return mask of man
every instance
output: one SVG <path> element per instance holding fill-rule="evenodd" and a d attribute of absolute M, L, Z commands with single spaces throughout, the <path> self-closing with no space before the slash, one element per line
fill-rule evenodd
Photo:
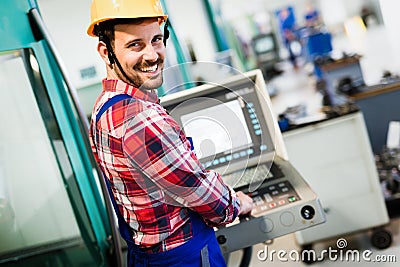
<path fill-rule="evenodd" d="M 117 215 L 121 234 L 128 244 L 128 266 L 221 266 L 225 265 L 212 227 L 231 223 L 238 215 L 249 213 L 252 207 L 252 199 L 241 192 L 236 193 L 223 183 L 219 174 L 204 169 L 199 162 L 188 141 L 178 125 L 159 104 L 156 90 L 163 82 L 162 71 L 164 66 L 165 50 L 165 38 L 159 26 L 168 18 L 163 13 L 159 0 L 93 0 L 91 12 L 92 21 L 87 31 L 89 35 L 99 37 L 97 51 L 105 63 L 108 77 L 102 81 L 103 89 L 95 104 L 92 116 L 90 133 L 94 155 L 105 176 Z"/>
<path fill-rule="evenodd" d="M 279 18 L 280 28 L 283 40 L 285 45 L 288 50 L 289 54 L 289 59 L 295 69 L 297 69 L 298 68 L 296 60 L 296 56 L 293 50 L 292 45 L 293 43 L 298 41 L 297 38 L 295 31 L 295 17 L 294 17 L 292 9 L 288 7 L 286 7 L 279 11 Z"/>

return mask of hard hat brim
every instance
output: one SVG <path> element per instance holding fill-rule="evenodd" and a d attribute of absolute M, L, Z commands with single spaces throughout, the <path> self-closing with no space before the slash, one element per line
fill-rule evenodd
<path fill-rule="evenodd" d="M 98 19 L 92 22 L 89 26 L 87 30 L 87 33 L 89 36 L 96 37 L 98 36 L 94 33 L 94 29 L 95 25 L 99 25 L 102 22 L 111 20 L 115 19 L 119 19 L 122 17 L 114 18 L 106 17 L 108 18 L 104 18 Z M 150 16 L 142 16 L 142 18 L 156 18 L 160 19 L 158 21 L 160 25 L 166 21 L 168 17 L 167 15 L 159 16 L 155 17 L 154 15 Z"/>

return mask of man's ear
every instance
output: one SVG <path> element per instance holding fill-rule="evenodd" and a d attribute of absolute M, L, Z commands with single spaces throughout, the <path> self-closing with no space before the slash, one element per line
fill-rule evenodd
<path fill-rule="evenodd" d="M 107 46 L 104 41 L 99 41 L 97 45 L 97 50 L 100 56 L 107 65 L 111 65 L 109 58 L 109 52 L 107 48 Z"/>

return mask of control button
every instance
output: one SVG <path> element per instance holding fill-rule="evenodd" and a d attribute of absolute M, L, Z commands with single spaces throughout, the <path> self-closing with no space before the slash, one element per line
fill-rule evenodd
<path fill-rule="evenodd" d="M 280 205 L 284 205 L 285 204 L 285 200 L 281 200 L 277 203 Z"/>
<path fill-rule="evenodd" d="M 282 190 L 283 193 L 284 191 L 284 193 L 289 191 L 290 190 L 286 187 L 284 187 L 280 190 Z"/>
<path fill-rule="evenodd" d="M 298 199 L 294 196 L 290 196 L 292 197 L 288 197 L 288 201 L 291 202 L 293 202 L 297 200 Z"/>
<path fill-rule="evenodd" d="M 301 215 L 304 219 L 309 220 L 313 218 L 315 214 L 315 209 L 311 206 L 307 205 L 302 208 L 300 214 L 301 212 Z"/>
<path fill-rule="evenodd" d="M 271 191 L 276 189 L 277 188 L 273 185 L 271 186 L 269 186 L 268 189 L 271 190 Z"/>
<path fill-rule="evenodd" d="M 267 218 L 265 218 L 259 222 L 259 229 L 264 233 L 268 233 L 272 231 L 274 227 L 274 226 L 273 222 L 269 219 Z"/>
<path fill-rule="evenodd" d="M 256 196 L 258 197 L 254 197 L 253 201 L 257 206 L 265 204 L 264 203 L 264 202 L 260 196 Z"/>
<path fill-rule="evenodd" d="M 276 190 L 272 191 L 271 195 L 272 193 L 273 197 L 274 195 L 278 195 L 279 193 L 279 191 Z"/>
<path fill-rule="evenodd" d="M 260 207 L 261 211 L 263 211 L 267 209 L 268 208 L 264 205 Z"/>
<path fill-rule="evenodd" d="M 292 213 L 287 211 L 287 212 L 282 213 L 280 217 L 280 222 L 281 220 L 282 225 L 286 226 L 290 226 L 294 223 L 295 219 L 294 215 Z"/>
<path fill-rule="evenodd" d="M 270 202 L 269 207 L 272 208 L 276 207 L 276 203 L 271 203 Z"/>
<path fill-rule="evenodd" d="M 264 194 L 264 196 L 267 202 L 269 202 L 273 201 L 273 198 L 269 195 L 271 194 L 266 193 L 268 194 Z"/>
<path fill-rule="evenodd" d="M 280 187 L 284 187 L 285 185 L 285 183 L 281 182 L 283 183 L 279 183 L 278 186 Z"/>
<path fill-rule="evenodd" d="M 227 240 L 225 236 L 223 235 L 219 235 L 217 238 L 218 243 L 222 245 L 223 244 L 225 244 Z"/>

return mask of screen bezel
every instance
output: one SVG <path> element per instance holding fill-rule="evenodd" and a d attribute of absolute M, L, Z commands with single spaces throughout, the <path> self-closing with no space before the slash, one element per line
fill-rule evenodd
<path fill-rule="evenodd" d="M 265 150 L 257 157 L 250 157 L 245 163 L 240 161 L 233 162 L 227 166 L 217 167 L 212 166 L 208 168 L 224 173 L 228 173 L 243 169 L 244 167 L 249 167 L 266 162 L 272 162 L 275 156 L 279 156 L 284 159 L 287 159 L 287 154 L 283 144 L 282 136 L 271 108 L 271 101 L 269 97 L 261 70 L 258 69 L 230 77 L 217 84 L 217 83 L 204 84 L 190 89 L 161 97 L 161 104 L 167 110 L 171 110 L 181 102 L 191 98 L 200 97 L 214 94 L 221 90 L 226 90 L 223 88 L 230 88 L 245 83 L 250 83 L 254 84 L 255 93 L 261 110 L 261 116 L 257 119 L 264 120 L 267 126 L 267 131 L 270 137 L 271 143 L 270 148 L 272 149 Z"/>

